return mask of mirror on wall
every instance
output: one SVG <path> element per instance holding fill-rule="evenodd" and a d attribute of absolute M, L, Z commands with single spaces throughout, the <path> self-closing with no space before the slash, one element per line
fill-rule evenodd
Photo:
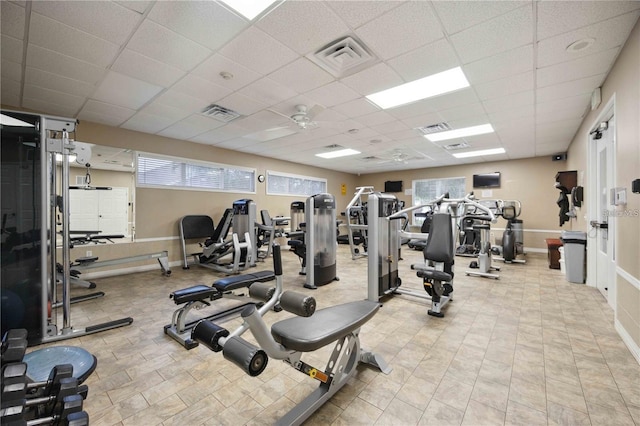
<path fill-rule="evenodd" d="M 91 157 L 88 167 L 72 162 L 70 169 L 70 226 L 72 231 L 98 231 L 104 235 L 123 235 L 124 237 L 112 241 L 130 241 L 134 239 L 135 233 L 135 213 L 134 209 L 135 193 L 135 165 L 134 152 L 129 149 L 118 148 L 89 144 L 91 149 Z"/>

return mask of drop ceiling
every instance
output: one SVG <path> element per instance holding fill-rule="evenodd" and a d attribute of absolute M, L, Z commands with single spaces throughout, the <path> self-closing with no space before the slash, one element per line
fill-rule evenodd
<path fill-rule="evenodd" d="M 276 3 L 273 9 L 250 22 L 217 1 L 1 1 L 1 103 L 6 106 L 35 110 L 172 138 L 352 173 L 368 173 L 550 155 L 566 150 L 590 105 L 591 92 L 601 85 L 640 15 L 640 1 L 575 2 L 533 1 L 287 1 Z M 466 89 L 382 111 L 364 96 L 459 66 L 471 84 Z M 328 72 L 313 59 L 314 54 L 345 36 L 362 44 L 373 58 L 343 75 Z M 427 141 L 417 128 L 445 123 L 452 129 L 491 123 L 496 132 L 437 144 Z M 506 154 L 457 160 L 444 145 L 461 144 L 463 151 L 503 147 Z M 314 126 L 303 130 L 289 119 L 299 103 L 315 109 Z M 332 144 L 361 151 L 361 155 L 325 160 L 315 157 Z M 238 112 L 240 117 L 225 124 L 201 112 L 213 104 Z M 566 49 L 579 40 L 584 50 Z M 344 61 L 349 56 L 334 55 L 333 61 Z"/>

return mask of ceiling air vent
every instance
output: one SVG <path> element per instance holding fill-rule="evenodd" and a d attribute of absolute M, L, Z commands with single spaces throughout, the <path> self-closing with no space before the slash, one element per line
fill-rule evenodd
<path fill-rule="evenodd" d="M 416 128 L 418 130 L 425 135 L 428 134 L 436 133 L 444 131 L 451 130 L 450 126 L 445 122 L 441 122 L 441 123 L 434 124 Z"/>
<path fill-rule="evenodd" d="M 334 76 L 340 78 L 362 70 L 378 60 L 369 49 L 353 36 L 348 36 L 332 42 L 322 48 L 317 52 L 307 55 L 308 58 Z"/>
<path fill-rule="evenodd" d="M 217 120 L 221 122 L 227 123 L 241 116 L 239 113 L 229 109 L 216 104 L 212 104 L 203 109 L 202 113 L 203 115 Z"/>
<path fill-rule="evenodd" d="M 447 145 L 442 146 L 447 150 L 455 150 L 467 148 L 471 146 L 468 142 L 464 141 L 465 142 L 461 142 Z"/>

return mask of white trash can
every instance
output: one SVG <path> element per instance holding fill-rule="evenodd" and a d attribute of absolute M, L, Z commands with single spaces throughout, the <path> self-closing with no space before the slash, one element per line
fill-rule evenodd
<path fill-rule="evenodd" d="M 566 270 L 564 256 L 564 247 L 560 247 L 558 248 L 559 254 L 559 261 L 561 273 L 564 275 L 566 275 Z"/>
<path fill-rule="evenodd" d="M 585 272 L 586 266 L 585 262 L 586 256 L 585 257 L 587 236 L 586 232 L 576 231 L 563 231 L 561 238 L 563 242 L 564 252 L 564 261 L 567 281 L 574 283 L 585 283 Z"/>

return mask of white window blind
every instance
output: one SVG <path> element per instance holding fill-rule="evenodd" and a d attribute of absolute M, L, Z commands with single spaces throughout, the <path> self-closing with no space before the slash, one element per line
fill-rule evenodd
<path fill-rule="evenodd" d="M 448 192 L 451 198 L 461 198 L 465 196 L 465 177 L 457 177 L 455 178 L 428 179 L 414 180 L 412 184 L 413 205 L 425 204 Z M 425 218 L 414 216 L 420 211 L 414 211 L 413 223 L 420 226 Z"/>
<path fill-rule="evenodd" d="M 137 158 L 137 187 L 149 187 L 217 191 L 251 193 L 255 193 L 255 169 L 193 160 L 174 157 L 159 156 L 154 154 L 138 153 Z"/>
<path fill-rule="evenodd" d="M 326 179 L 313 177 L 289 174 L 275 171 L 267 171 L 267 195 L 274 195 L 309 196 L 327 192 L 327 183 Z"/>

